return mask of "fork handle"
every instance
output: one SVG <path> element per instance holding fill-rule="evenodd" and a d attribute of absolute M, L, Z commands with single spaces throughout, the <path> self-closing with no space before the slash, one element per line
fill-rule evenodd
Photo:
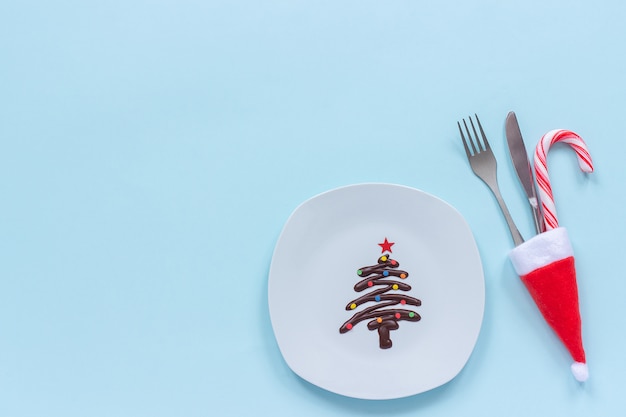
<path fill-rule="evenodd" d="M 499 205 L 504 216 L 511 234 L 513 240 L 516 247 L 524 243 L 524 239 L 516 226 L 506 205 L 502 197 L 498 188 L 487 184 L 493 193 Z"/>

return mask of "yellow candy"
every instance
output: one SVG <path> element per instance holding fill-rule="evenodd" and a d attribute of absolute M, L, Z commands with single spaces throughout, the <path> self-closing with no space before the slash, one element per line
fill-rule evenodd
<path fill-rule="evenodd" d="M 386 256 L 382 256 L 381 259 L 383 262 L 387 261 L 387 257 Z"/>
<path fill-rule="evenodd" d="M 350 305 L 351 310 L 352 309 L 354 309 L 358 306 L 354 303 Z"/>
<path fill-rule="evenodd" d="M 399 290 L 397 289 L 399 288 L 397 284 L 395 284 L 391 287 L 395 290 Z"/>

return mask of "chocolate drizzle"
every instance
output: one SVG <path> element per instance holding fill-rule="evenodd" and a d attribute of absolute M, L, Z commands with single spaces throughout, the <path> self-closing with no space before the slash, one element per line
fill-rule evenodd
<path fill-rule="evenodd" d="M 390 337 L 390 331 L 399 329 L 399 321 L 418 321 L 422 318 L 416 311 L 400 308 L 391 308 L 399 304 L 421 306 L 421 300 L 402 294 L 387 294 L 391 291 L 411 291 L 411 286 L 394 278 L 406 279 L 409 275 L 407 271 L 399 270 L 399 263 L 387 255 L 381 255 L 376 265 L 363 267 L 357 270 L 357 275 L 365 278 L 355 284 L 354 291 L 361 292 L 370 288 L 374 290 L 349 302 L 346 306 L 346 310 L 350 311 L 366 303 L 373 302 L 377 303 L 356 313 L 339 328 L 340 333 L 346 333 L 361 321 L 370 320 L 367 325 L 369 331 L 377 330 L 379 335 L 379 345 L 381 349 L 387 349 L 393 346 Z"/>

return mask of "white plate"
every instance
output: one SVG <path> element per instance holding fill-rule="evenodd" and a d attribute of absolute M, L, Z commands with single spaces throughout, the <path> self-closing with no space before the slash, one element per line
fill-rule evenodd
<path fill-rule="evenodd" d="M 337 394 L 364 399 L 389 399 L 410 396 L 438 387 L 454 378 L 465 365 L 475 345 L 481 326 L 484 308 L 484 277 L 479 253 L 470 229 L 459 212 L 442 200 L 416 189 L 392 184 L 362 184 L 344 187 L 329 191 L 307 200 L 294 211 L 278 239 L 270 268 L 268 289 L 270 316 L 279 348 L 288 366 L 299 376 L 313 384 Z M 342 334 L 339 330 L 353 315 L 369 307 L 376 308 L 387 301 L 368 301 L 352 310 L 346 310 L 354 299 L 384 287 L 377 284 L 390 279 L 411 286 L 410 291 L 392 290 L 382 295 L 404 295 L 421 300 L 421 306 L 397 305 L 381 309 L 401 309 L 404 318 L 411 310 L 422 318 L 418 321 L 398 320 L 399 329 L 390 331 L 391 348 L 381 349 L 379 331 L 368 329 L 368 320 L 356 323 L 352 329 Z M 385 269 L 409 272 L 405 279 L 394 277 L 381 278 L 371 289 L 355 292 L 354 285 L 365 277 L 357 275 L 358 268 L 375 265 L 384 254 L 398 262 L 399 267 Z M 385 238 L 394 245 L 383 253 Z M 394 327 L 393 320 L 384 322 Z"/>

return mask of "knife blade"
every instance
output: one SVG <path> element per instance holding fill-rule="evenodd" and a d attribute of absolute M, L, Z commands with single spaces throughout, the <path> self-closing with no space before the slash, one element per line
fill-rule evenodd
<path fill-rule="evenodd" d="M 530 204 L 536 231 L 539 235 L 543 230 L 543 219 L 537 196 L 533 174 L 528 157 L 526 149 L 515 113 L 512 111 L 507 114 L 505 125 L 505 131 L 510 155 L 518 177 L 522 185 Z"/>

